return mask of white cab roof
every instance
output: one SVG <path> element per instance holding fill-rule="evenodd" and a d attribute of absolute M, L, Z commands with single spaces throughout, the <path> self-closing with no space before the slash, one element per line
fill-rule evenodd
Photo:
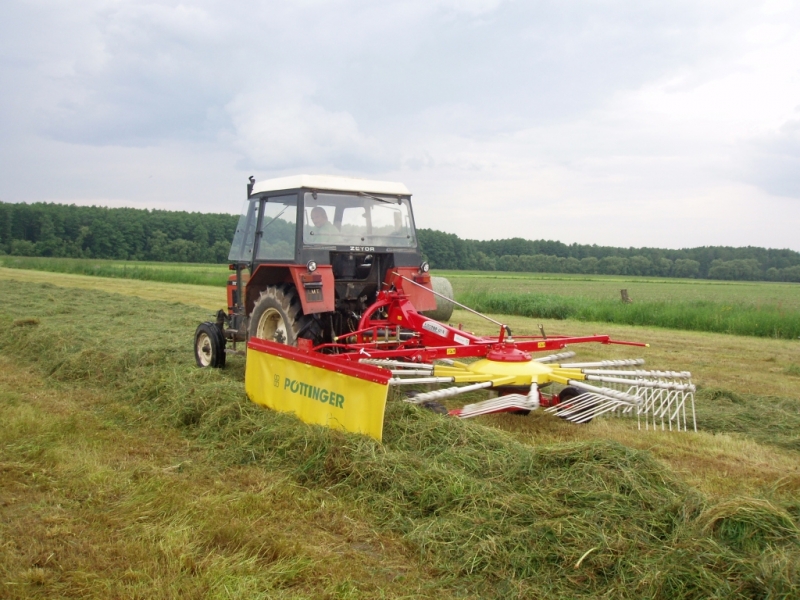
<path fill-rule="evenodd" d="M 252 193 L 256 193 L 285 190 L 300 188 L 304 187 L 319 190 L 347 191 L 394 195 L 411 195 L 410 191 L 404 184 L 397 182 L 370 180 L 358 178 L 324 175 L 308 175 L 304 174 L 259 181 L 255 183 Z"/>

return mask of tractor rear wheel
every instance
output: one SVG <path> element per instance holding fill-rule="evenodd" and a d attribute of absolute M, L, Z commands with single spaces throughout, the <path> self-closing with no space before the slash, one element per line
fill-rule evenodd
<path fill-rule="evenodd" d="M 225 364 L 226 355 L 225 351 L 226 341 L 223 334 L 215 323 L 209 322 L 204 322 L 197 327 L 195 334 L 195 355 L 197 366 L 202 367 L 223 368 Z"/>
<path fill-rule="evenodd" d="M 304 315 L 298 295 L 294 287 L 289 285 L 269 286 L 261 293 L 250 316 L 248 330 L 249 336 L 292 346 L 296 346 L 298 337 L 314 339 L 319 330 L 319 326 L 313 317 Z"/>

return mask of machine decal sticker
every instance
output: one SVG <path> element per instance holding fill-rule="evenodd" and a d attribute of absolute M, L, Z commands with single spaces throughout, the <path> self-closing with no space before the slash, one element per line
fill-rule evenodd
<path fill-rule="evenodd" d="M 458 334 L 454 334 L 454 338 L 453 338 L 456 343 L 463 345 L 469 345 L 469 339 L 465 338 L 465 337 Z"/>
<path fill-rule="evenodd" d="M 444 338 L 448 338 L 448 332 L 446 328 L 440 324 L 434 321 L 427 321 L 422 324 L 422 328 L 428 331 L 440 336 Z"/>

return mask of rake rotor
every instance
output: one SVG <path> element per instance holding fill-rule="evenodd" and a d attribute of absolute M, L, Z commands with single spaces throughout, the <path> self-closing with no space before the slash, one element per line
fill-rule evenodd
<path fill-rule="evenodd" d="M 392 376 L 389 382 L 391 386 L 458 383 L 462 384 L 409 395 L 405 401 L 420 405 L 480 390 L 505 389 L 526 390 L 507 393 L 451 411 L 452 415 L 465 418 L 500 412 L 529 412 L 542 406 L 548 412 L 573 423 L 586 423 L 603 415 L 636 417 L 639 428 L 684 431 L 690 427 L 696 432 L 694 397 L 695 388 L 689 372 L 631 369 L 645 364 L 643 359 L 631 359 L 576 363 L 551 363 L 575 356 L 573 351 L 517 363 L 503 363 L 484 359 L 470 364 L 443 359 L 435 363 L 413 363 L 395 360 L 361 359 L 360 362 L 390 369 Z M 548 394 L 540 388 L 559 383 L 563 387 L 561 394 Z M 572 392 L 566 399 L 563 390 L 570 388 Z"/>

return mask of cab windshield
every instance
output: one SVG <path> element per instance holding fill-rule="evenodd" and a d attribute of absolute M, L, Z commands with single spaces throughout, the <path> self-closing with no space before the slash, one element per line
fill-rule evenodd
<path fill-rule="evenodd" d="M 340 245 L 400 247 L 416 247 L 415 234 L 411 220 L 410 204 L 408 199 L 374 194 L 306 192 L 304 198 L 303 223 L 303 240 L 305 245 Z"/>

